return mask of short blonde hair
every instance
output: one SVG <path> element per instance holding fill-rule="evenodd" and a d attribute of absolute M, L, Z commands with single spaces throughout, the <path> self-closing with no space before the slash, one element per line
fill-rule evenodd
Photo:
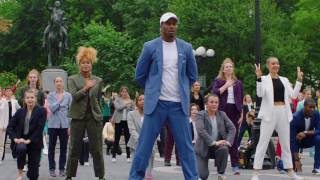
<path fill-rule="evenodd" d="M 90 60 L 90 61 L 92 64 L 96 62 L 97 62 L 97 50 L 95 48 L 89 47 L 84 47 L 82 46 L 78 48 L 78 51 L 76 57 L 76 61 L 78 65 L 79 65 L 81 61 L 85 59 Z"/>
<path fill-rule="evenodd" d="M 226 79 L 224 72 L 223 72 L 225 64 L 229 63 L 232 64 L 233 68 L 232 78 L 233 80 L 237 80 L 237 78 L 234 72 L 235 66 L 234 68 L 234 63 L 231 58 L 225 58 L 220 67 L 219 73 L 217 77 L 217 79 L 227 80 Z"/>
<path fill-rule="evenodd" d="M 278 58 L 276 57 L 270 56 L 272 57 L 267 58 L 266 62 L 267 66 L 271 61 L 272 60 L 277 60 L 279 62 Z"/>

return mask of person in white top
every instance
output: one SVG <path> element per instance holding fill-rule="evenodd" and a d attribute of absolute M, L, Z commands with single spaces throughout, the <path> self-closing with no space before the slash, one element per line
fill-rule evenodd
<path fill-rule="evenodd" d="M 14 98 L 12 89 L 8 87 L 4 89 L 5 96 L 5 99 L 0 100 L 0 144 L 0 165 L 4 159 L 4 155 L 6 140 L 6 129 L 8 125 L 10 120 L 12 117 L 20 107 L 17 100 Z"/>
<path fill-rule="evenodd" d="M 200 109 L 200 108 L 197 104 L 193 103 L 191 103 L 190 106 L 190 122 L 189 120 L 191 129 L 192 140 L 192 144 L 194 145 L 195 144 L 198 137 L 198 135 L 195 124 L 196 122 L 196 116 Z"/>
<path fill-rule="evenodd" d="M 192 52 L 192 45 L 176 37 L 179 19 L 174 13 L 168 12 L 162 15 L 160 19 L 160 26 L 161 36 L 145 43 L 137 63 L 135 77 L 136 82 L 144 89 L 145 100 L 144 103 L 144 122 L 140 134 L 139 142 L 136 147 L 135 156 L 130 171 L 129 180 L 142 180 L 145 175 L 145 171 L 148 165 L 148 161 L 151 154 L 153 145 L 162 127 L 166 124 L 171 128 L 176 145 L 179 152 L 179 157 L 184 175 L 185 180 L 198 180 L 198 175 L 196 167 L 196 160 L 191 140 L 190 125 L 189 127 L 190 90 L 191 86 L 197 79 L 197 67 L 195 58 Z"/>
<path fill-rule="evenodd" d="M 262 165 L 267 148 L 273 132 L 275 129 L 279 135 L 282 153 L 281 157 L 284 163 L 284 168 L 288 170 L 288 176 L 293 180 L 302 180 L 303 178 L 295 174 L 293 167 L 290 146 L 290 122 L 292 119 L 292 112 L 290 107 L 289 98 L 296 98 L 302 85 L 303 74 L 300 70 L 300 67 L 297 67 L 297 81 L 293 90 L 288 79 L 279 75 L 278 73 L 280 68 L 279 61 L 276 57 L 271 57 L 267 59 L 267 67 L 269 71 L 269 75 L 263 76 L 260 68 L 260 64 L 255 64 L 256 68 L 257 84 L 257 96 L 262 98 L 261 103 L 260 110 L 257 117 L 262 119 L 260 130 L 260 136 L 258 144 L 256 148 L 253 167 L 255 170 L 251 180 L 259 180 L 258 174 L 258 170 L 262 169 Z"/>

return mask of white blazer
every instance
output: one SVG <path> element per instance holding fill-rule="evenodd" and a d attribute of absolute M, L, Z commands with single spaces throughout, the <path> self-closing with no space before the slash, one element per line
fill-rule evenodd
<path fill-rule="evenodd" d="M 270 121 L 272 117 L 270 115 L 272 114 L 272 110 L 274 105 L 274 95 L 272 79 L 269 73 L 268 75 L 264 76 L 261 77 L 261 82 L 257 82 L 257 96 L 262 98 L 262 100 L 258 117 L 265 121 Z M 288 79 L 285 77 L 279 76 L 281 77 L 279 77 L 284 86 L 285 90 L 284 98 L 286 110 L 287 112 L 288 121 L 291 121 L 293 117 L 292 116 L 292 112 L 290 106 L 289 98 L 296 98 L 298 95 L 302 85 L 302 83 L 298 81 L 297 80 L 294 89 L 292 89 L 291 85 Z"/>
<path fill-rule="evenodd" d="M 9 111 L 8 100 L 4 99 L 3 99 L 1 100 L 0 101 L 0 129 L 6 129 L 8 125 L 9 121 Z M 14 115 L 16 111 L 20 108 L 20 105 L 19 105 L 17 100 L 15 99 L 11 99 L 12 109 L 12 116 Z"/>

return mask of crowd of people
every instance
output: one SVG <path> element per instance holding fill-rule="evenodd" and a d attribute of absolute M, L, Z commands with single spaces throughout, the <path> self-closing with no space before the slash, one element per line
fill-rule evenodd
<path fill-rule="evenodd" d="M 226 171 L 229 155 L 233 174 L 240 175 L 239 160 L 239 149 L 245 132 L 249 133 L 248 144 L 251 140 L 251 128 L 256 118 L 261 119 L 260 136 L 256 149 L 251 180 L 259 180 L 259 172 L 262 168 L 265 153 L 274 129 L 278 134 L 277 157 L 279 170 L 285 172 L 293 180 L 305 179 L 296 173 L 302 170 L 300 152 L 305 148 L 313 148 L 314 160 L 313 174 L 320 175 L 320 116 L 317 109 L 320 105 L 320 91 L 316 90 L 316 97 L 312 98 L 313 88 L 307 86 L 300 95 L 304 73 L 297 67 L 297 80 L 293 89 L 288 79 L 279 75 L 279 60 L 275 57 L 267 58 L 268 75 L 263 75 L 260 64 L 256 64 L 256 74 L 257 96 L 261 98 L 261 105 L 257 117 L 255 117 L 256 105 L 249 94 L 244 95 L 243 83 L 236 76 L 234 62 L 228 57 L 222 62 L 218 75 L 213 81 L 208 94 L 202 94 L 201 85 L 197 78 L 197 64 L 190 44 L 176 37 L 176 33 L 179 20 L 174 13 L 164 13 L 160 19 L 161 37 L 145 43 L 137 63 L 135 78 L 138 85 L 144 90 L 144 94 L 136 94 L 131 99 L 129 87 L 122 86 L 118 92 L 112 92 L 105 88 L 102 79 L 92 74 L 92 68 L 97 59 L 97 51 L 91 47 L 79 47 L 76 57 L 79 73 L 68 77 L 66 88 L 63 77 L 56 76 L 53 82 L 55 89 L 51 92 L 42 92 L 39 72 L 34 69 L 28 73 L 25 86 L 18 88 L 20 80 L 12 87 L 0 88 L 0 164 L 4 163 L 7 136 L 11 139 L 12 157 L 17 160 L 18 180 L 22 180 L 24 176 L 24 168 L 27 163 L 27 177 L 31 180 L 38 180 L 42 149 L 47 145 L 46 126 L 48 137 L 48 148 L 49 176 L 53 177 L 60 176 L 70 180 L 77 175 L 77 165 L 89 165 L 89 153 L 93 159 L 94 174 L 100 180 L 104 180 L 105 170 L 103 141 L 106 145 L 106 155 L 112 155 L 112 164 L 117 162 L 116 156 L 123 153 L 119 143 L 122 135 L 124 135 L 127 162 L 132 164 L 128 179 L 132 180 L 153 179 L 153 167 L 156 150 L 164 160 L 164 166 L 171 166 L 171 158 L 173 147 L 175 147 L 176 165 L 181 166 L 186 180 L 207 180 L 209 175 L 209 159 L 214 159 L 219 180 L 227 180 Z M 60 146 L 59 159 L 59 166 L 56 168 L 55 151 L 58 138 Z M 14 96 L 17 89 L 21 90 Z"/>

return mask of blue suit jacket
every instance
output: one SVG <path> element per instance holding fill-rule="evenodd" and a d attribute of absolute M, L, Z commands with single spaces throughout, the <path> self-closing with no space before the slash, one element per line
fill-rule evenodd
<path fill-rule="evenodd" d="M 146 42 L 141 53 L 137 63 L 136 70 L 135 79 L 140 86 L 144 89 L 145 96 L 144 101 L 144 114 L 151 114 L 154 110 L 158 102 L 160 94 L 161 88 L 162 77 L 163 67 L 163 55 L 162 38 L 160 37 L 153 40 Z M 195 58 L 192 51 L 192 45 L 182 40 L 177 38 L 176 42 L 178 53 L 178 70 L 179 86 L 181 101 L 183 112 L 187 115 L 189 114 L 190 92 L 190 88 L 193 83 L 197 80 L 197 66 Z"/>
<path fill-rule="evenodd" d="M 299 111 L 298 111 L 293 115 L 293 119 L 290 123 L 290 141 L 291 151 L 294 152 L 298 152 L 299 149 L 298 144 L 296 137 L 297 134 L 301 132 L 305 131 L 305 118 L 304 114 L 303 109 Z M 316 110 L 315 110 L 311 118 L 310 129 L 312 130 L 314 129 L 316 134 L 320 135 L 320 115 L 318 111 Z"/>

